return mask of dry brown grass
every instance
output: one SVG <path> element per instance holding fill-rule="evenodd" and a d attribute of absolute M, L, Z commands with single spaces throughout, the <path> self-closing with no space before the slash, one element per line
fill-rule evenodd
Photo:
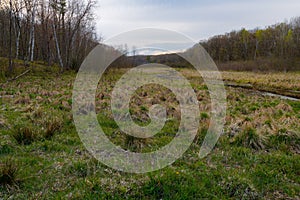
<path fill-rule="evenodd" d="M 298 72 L 278 73 L 280 72 L 272 73 L 264 73 L 244 72 L 222 72 L 222 73 L 224 80 L 232 81 L 240 83 L 249 83 L 255 86 L 263 88 L 271 88 L 281 90 L 289 90 L 300 91 L 300 73 Z"/>

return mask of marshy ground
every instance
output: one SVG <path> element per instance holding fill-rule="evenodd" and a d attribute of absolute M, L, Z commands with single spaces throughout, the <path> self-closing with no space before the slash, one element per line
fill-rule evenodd
<path fill-rule="evenodd" d="M 76 77 L 76 72 L 66 72 L 60 76 L 57 69 L 39 65 L 32 67 L 29 73 L 13 81 L 7 82 L 3 80 L 0 89 L 0 198 L 21 199 L 201 199 L 300 199 L 300 102 L 264 95 L 258 91 L 287 91 L 283 95 L 294 94 L 295 99 L 300 91 L 300 72 L 276 73 L 222 72 L 224 80 L 240 84 L 251 84 L 253 88 L 226 87 L 228 107 L 224 132 L 211 154 L 202 160 L 197 155 L 210 122 L 210 98 L 208 90 L 201 77 L 189 69 L 178 69 L 191 83 L 199 101 L 200 119 L 198 135 L 188 151 L 172 165 L 159 171 L 141 175 L 123 173 L 110 169 L 94 159 L 81 142 L 74 125 L 71 112 L 73 83 Z M 124 69 L 114 69 L 107 72 L 100 82 L 96 97 L 96 106 L 99 122 L 111 141 L 125 149 L 137 152 L 148 152 L 153 151 L 169 143 L 176 134 L 180 120 L 179 104 L 170 90 L 156 85 L 148 85 L 137 90 L 130 104 L 130 111 L 135 122 L 142 125 L 149 123 L 148 111 L 151 105 L 159 103 L 167 107 L 168 120 L 163 130 L 151 139 L 137 139 L 122 133 L 113 119 L 110 109 L 110 96 L 115 83 L 127 71 Z M 20 73 L 27 69 L 19 66 Z"/>

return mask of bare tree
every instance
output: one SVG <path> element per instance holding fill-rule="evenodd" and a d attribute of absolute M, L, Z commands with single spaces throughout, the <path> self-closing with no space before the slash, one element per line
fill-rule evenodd
<path fill-rule="evenodd" d="M 31 61 L 37 59 L 47 61 L 49 65 L 54 62 L 59 63 L 62 70 L 70 68 L 78 68 L 87 54 L 97 45 L 98 41 L 95 33 L 93 13 L 93 8 L 95 5 L 95 0 L 86 0 L 82 1 L 74 0 L 0 0 L 0 56 L 10 58 L 8 69 L 12 72 L 13 64 L 13 58 L 24 60 L 26 65 Z"/>
<path fill-rule="evenodd" d="M 15 27 L 16 41 L 15 43 L 16 47 L 16 53 L 15 58 L 18 59 L 19 59 L 20 44 L 21 30 L 21 18 L 23 6 L 23 2 L 22 0 L 18 0 L 14 2 L 14 11 L 15 15 L 14 19 L 15 23 L 13 24 L 15 24 L 14 29 Z"/>
<path fill-rule="evenodd" d="M 9 65 L 8 69 L 9 73 L 12 73 L 13 69 L 13 65 L 12 50 L 12 33 L 13 13 L 12 13 L 13 11 L 12 0 L 10 0 L 9 5 L 10 5 L 9 8 L 9 14 L 10 12 L 9 19 L 10 17 L 9 22 Z"/>
<path fill-rule="evenodd" d="M 32 16 L 31 19 L 31 27 L 30 36 L 31 40 L 30 43 L 31 45 L 30 58 L 31 63 L 34 59 L 34 55 L 35 41 L 35 24 L 36 8 L 36 0 L 33 0 Z"/>
<path fill-rule="evenodd" d="M 61 69 L 62 72 L 64 69 L 64 65 L 62 60 L 60 47 L 57 35 L 57 30 L 56 26 L 57 22 L 56 10 L 55 3 L 57 3 L 53 1 L 54 4 L 52 4 L 53 14 L 53 24 L 52 24 L 54 36 L 55 44 L 57 52 L 57 54 L 59 62 Z"/>

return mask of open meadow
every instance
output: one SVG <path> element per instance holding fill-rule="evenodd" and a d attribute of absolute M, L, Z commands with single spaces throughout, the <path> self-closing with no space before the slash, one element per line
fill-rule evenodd
<path fill-rule="evenodd" d="M 124 1 L 102 0 L 0 0 L 0 200 L 65 200 L 121 200 L 126 199 L 139 200 L 197 200 L 201 199 L 264 200 L 300 200 L 300 0 L 270 1 L 170 1 L 128 0 Z"/>
<path fill-rule="evenodd" d="M 227 95 L 227 107 L 226 124 L 222 135 L 214 149 L 205 159 L 199 159 L 198 154 L 210 122 L 210 98 L 208 90 L 201 77 L 188 69 L 178 69 L 191 83 L 199 101 L 200 117 L 199 130 L 196 138 L 184 156 L 171 165 L 159 171 L 143 174 L 132 174 L 115 171 L 98 162 L 84 147 L 75 129 L 72 114 L 72 89 L 77 73 L 70 71 L 60 74 L 58 68 L 44 66 L 40 64 L 33 64 L 27 74 L 9 82 L 2 79 L 0 89 L 0 199 L 202 199 L 300 199 L 300 72 L 276 73 L 226 72 L 222 73 L 225 82 Z M 131 101 L 130 112 L 136 123 L 142 125 L 149 123 L 148 111 L 150 106 L 158 103 L 166 106 L 168 120 L 162 131 L 152 138 L 146 139 L 137 139 L 122 133 L 113 119 L 110 107 L 111 91 L 126 69 L 112 69 L 107 71 L 99 85 L 96 97 L 96 107 L 99 122 L 112 142 L 125 149 L 136 152 L 149 152 L 154 151 L 167 144 L 175 137 L 180 121 L 180 114 L 177 100 L 170 90 L 156 85 L 148 85 L 137 90 Z M 19 64 L 15 71 L 16 76 L 29 69 Z M 274 96 L 269 93 L 280 94 L 285 96 Z"/>

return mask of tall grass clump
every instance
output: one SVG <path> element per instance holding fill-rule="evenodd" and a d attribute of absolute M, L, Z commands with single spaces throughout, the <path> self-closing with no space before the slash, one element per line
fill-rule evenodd
<path fill-rule="evenodd" d="M 241 146 L 248 148 L 250 148 L 256 150 L 260 150 L 265 149 L 268 139 L 266 136 L 259 134 L 255 131 L 255 129 L 247 127 L 242 133 L 241 133 L 234 137 L 232 143 L 236 145 Z"/>
<path fill-rule="evenodd" d="M 48 139 L 52 138 L 55 134 L 55 133 L 59 132 L 62 128 L 62 123 L 61 119 L 60 119 L 56 117 L 51 117 L 53 118 L 49 118 L 44 121 L 44 136 L 47 140 Z"/>
<path fill-rule="evenodd" d="M 17 181 L 17 176 L 18 168 L 16 164 L 10 159 L 8 159 L 3 162 L 4 163 L 0 163 L 0 185 L 11 185 L 16 183 Z"/>
<path fill-rule="evenodd" d="M 18 125 L 14 127 L 12 131 L 13 131 L 12 134 L 13 138 L 17 141 L 18 144 L 27 145 L 29 145 L 37 139 L 37 135 L 33 129 L 32 126 L 28 125 Z"/>

